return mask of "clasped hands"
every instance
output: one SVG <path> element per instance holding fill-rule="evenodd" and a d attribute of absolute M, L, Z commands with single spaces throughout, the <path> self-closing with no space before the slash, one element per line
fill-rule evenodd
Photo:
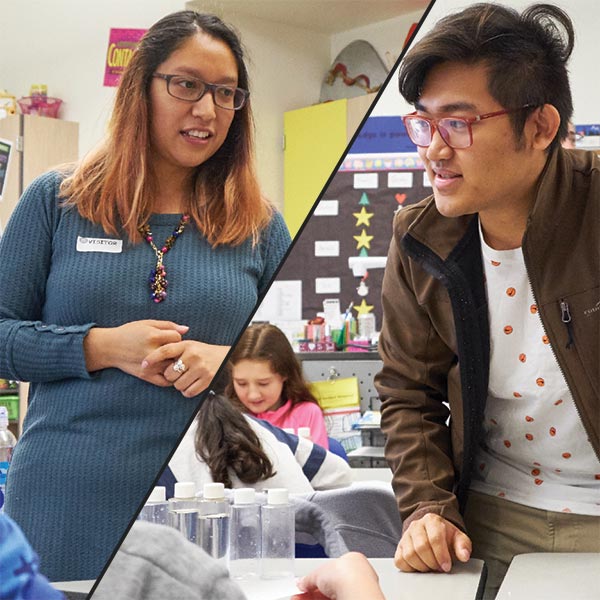
<path fill-rule="evenodd" d="M 174 386 L 184 396 L 189 398 L 199 394 L 207 388 L 231 347 L 208 344 L 192 340 L 184 340 L 183 336 L 188 332 L 189 327 L 168 321 L 150 320 L 133 321 L 114 328 L 93 327 L 84 340 L 84 350 L 87 368 L 90 372 L 110 367 L 117 368 L 140 379 L 162 387 Z"/>

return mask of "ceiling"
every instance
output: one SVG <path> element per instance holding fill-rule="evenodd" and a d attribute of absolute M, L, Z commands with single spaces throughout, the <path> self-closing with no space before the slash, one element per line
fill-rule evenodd
<path fill-rule="evenodd" d="M 218 0 L 219 9 L 229 14 L 233 13 L 249 15 L 257 18 L 307 29 L 327 34 L 334 34 L 385 20 L 416 11 L 424 11 L 430 0 Z M 197 0 L 187 3 L 205 10 L 210 1 Z"/>

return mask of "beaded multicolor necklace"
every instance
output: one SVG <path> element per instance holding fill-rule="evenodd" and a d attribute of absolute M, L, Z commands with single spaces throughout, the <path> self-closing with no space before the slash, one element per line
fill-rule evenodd
<path fill-rule="evenodd" d="M 140 226 L 139 230 L 146 242 L 150 245 L 156 256 L 157 260 L 155 268 L 151 270 L 149 280 L 149 286 L 151 290 L 151 298 L 156 304 L 164 301 L 167 295 L 166 289 L 168 285 L 166 277 L 166 270 L 163 264 L 163 257 L 173 246 L 178 238 L 182 233 L 190 219 L 190 215 L 184 214 L 181 219 L 178 225 L 171 235 L 166 240 L 160 251 L 155 244 L 149 224 Z"/>

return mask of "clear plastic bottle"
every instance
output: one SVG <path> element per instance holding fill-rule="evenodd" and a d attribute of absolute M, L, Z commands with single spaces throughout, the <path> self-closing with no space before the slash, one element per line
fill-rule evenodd
<path fill-rule="evenodd" d="M 205 483 L 203 487 L 203 494 L 198 503 L 197 544 L 215 559 L 227 561 L 229 545 L 230 505 L 225 496 L 223 483 Z"/>
<path fill-rule="evenodd" d="M 269 579 L 293 577 L 294 573 L 295 538 L 295 513 L 294 508 L 289 502 L 288 490 L 283 488 L 268 489 L 267 503 L 261 507 L 262 532 L 261 539 L 261 578 Z"/>
<path fill-rule="evenodd" d="M 260 561 L 261 523 L 260 506 L 256 501 L 256 494 L 254 488 L 239 488 L 234 490 L 234 502 L 231 508 L 229 570 L 232 577 L 236 579 L 244 579 L 255 578 L 259 577 Z"/>
<path fill-rule="evenodd" d="M 8 416 L 8 409 L 4 406 L 0 406 L 0 512 L 4 512 L 5 490 L 7 475 L 12 457 L 13 449 L 16 443 L 16 438 L 8 428 L 9 421 Z"/>
<path fill-rule="evenodd" d="M 195 543 L 197 534 L 197 524 L 198 502 L 195 496 L 196 490 L 194 482 L 176 482 L 174 488 L 174 496 L 168 500 L 168 524 L 172 527 L 178 530 L 189 540 Z"/>
<path fill-rule="evenodd" d="M 138 516 L 138 519 L 154 523 L 165 525 L 167 524 L 168 510 L 168 503 L 166 500 L 166 489 L 162 486 L 156 486 L 152 491 L 145 504 Z"/>

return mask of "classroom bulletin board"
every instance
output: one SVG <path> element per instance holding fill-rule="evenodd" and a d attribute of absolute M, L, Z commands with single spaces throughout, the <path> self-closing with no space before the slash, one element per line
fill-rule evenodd
<path fill-rule="evenodd" d="M 401 119 L 397 117 L 369 117 L 337 172 L 330 182 L 278 275 L 277 281 L 301 281 L 302 319 L 311 319 L 323 310 L 323 299 L 338 299 L 342 312 L 352 303 L 352 313 L 356 318 L 359 314 L 372 312 L 376 318 L 376 329 L 380 328 L 382 316 L 380 297 L 384 268 L 368 269 L 366 277 L 355 276 L 348 264 L 349 257 L 386 257 L 392 233 L 392 223 L 395 212 L 430 195 L 432 190 L 414 146 L 407 137 Z"/>

